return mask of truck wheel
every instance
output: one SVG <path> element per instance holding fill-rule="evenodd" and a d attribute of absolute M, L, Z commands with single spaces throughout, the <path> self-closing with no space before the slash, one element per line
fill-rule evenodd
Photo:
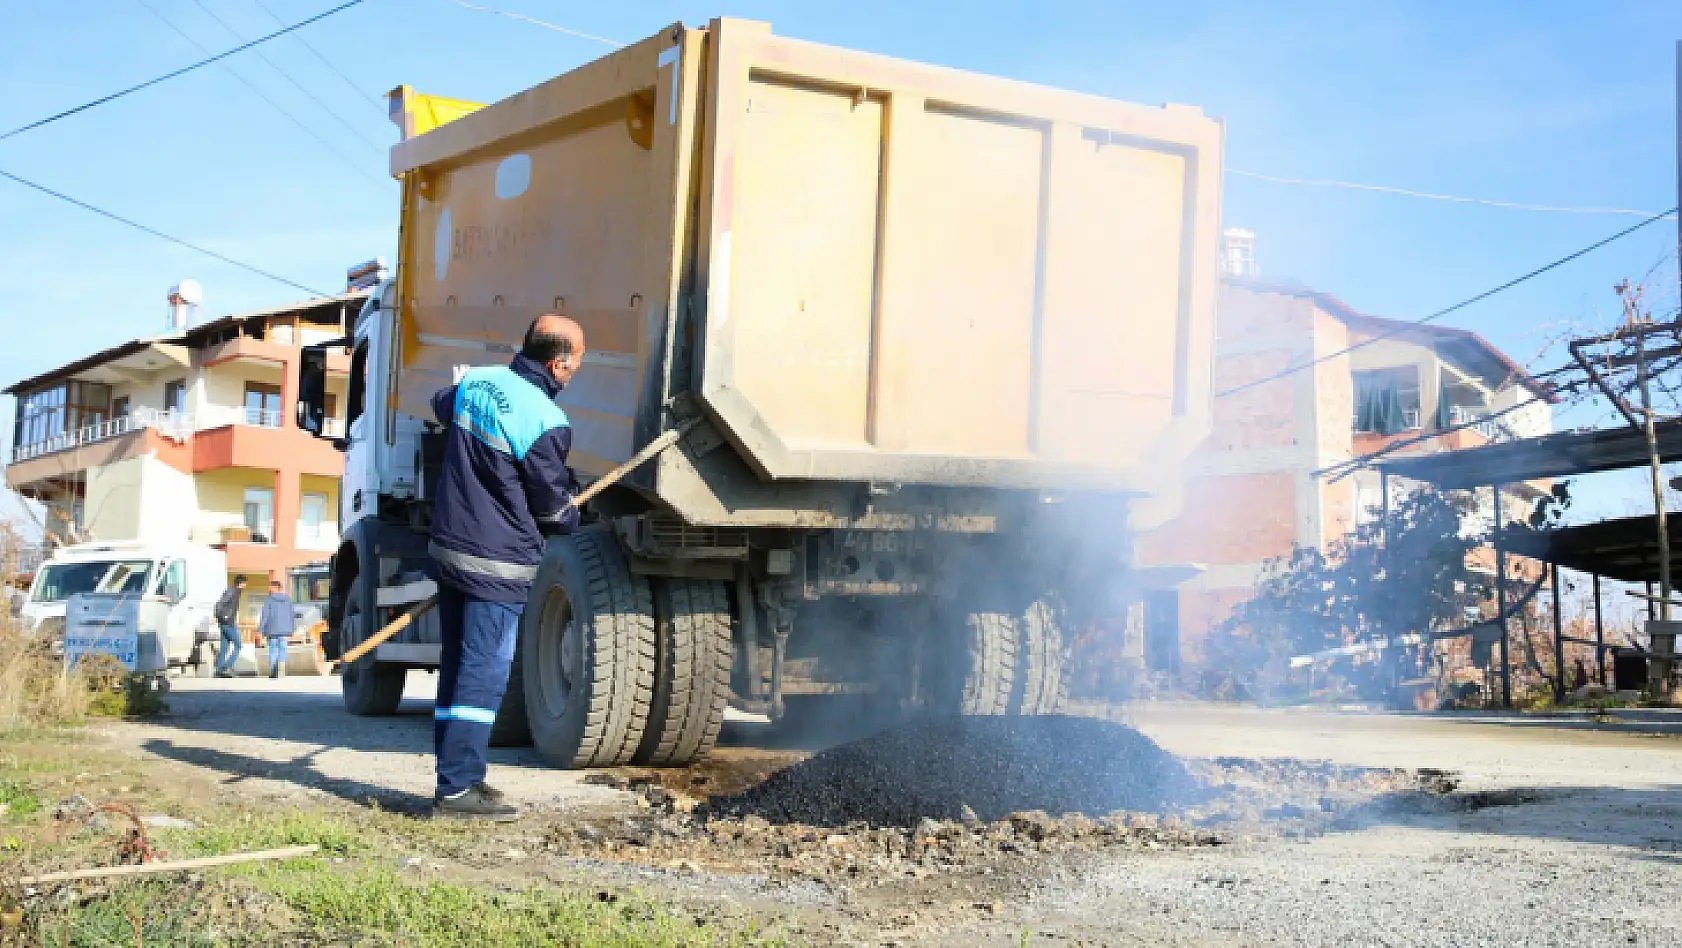
<path fill-rule="evenodd" d="M 1011 699 L 1010 712 L 1023 715 L 1047 715 L 1060 713 L 1067 690 L 1068 662 L 1061 627 L 1055 612 L 1045 600 L 1036 600 L 1025 611 L 1019 622 L 1019 655 L 1018 680 Z"/>
<path fill-rule="evenodd" d="M 352 664 L 341 666 L 342 691 L 346 710 L 356 716 L 387 716 L 395 713 L 401 701 L 406 675 L 405 667 L 380 664 L 371 651 Z M 372 633 L 364 616 L 373 613 L 364 611 L 369 590 L 358 576 L 345 609 L 339 639 L 342 647 L 347 651 L 363 641 Z"/>
<path fill-rule="evenodd" d="M 965 614 L 962 625 L 947 637 L 935 636 L 936 650 L 926 653 L 922 663 L 928 678 L 928 704 L 937 713 L 973 715 L 1032 715 L 1057 713 L 1066 692 L 1066 671 L 1061 632 L 1052 609 L 1044 601 L 1034 601 L 1022 612 L 988 609 Z"/>
<path fill-rule="evenodd" d="M 521 665 L 527 715 L 534 746 L 545 759 L 566 768 L 628 764 L 637 751 L 648 721 L 654 681 L 655 625 L 650 589 L 646 579 L 632 574 L 610 530 L 592 527 L 550 542 L 521 624 Z"/>
<path fill-rule="evenodd" d="M 726 587 L 722 582 L 676 578 L 652 579 L 656 624 L 656 668 L 650 717 L 633 762 L 645 766 L 684 766 L 710 753 L 721 730 L 729 695 L 733 654 L 731 617 Z"/>

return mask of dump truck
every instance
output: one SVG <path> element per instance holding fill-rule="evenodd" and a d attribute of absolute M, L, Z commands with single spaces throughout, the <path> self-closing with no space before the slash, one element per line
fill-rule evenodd
<path fill-rule="evenodd" d="M 403 194 L 397 269 L 366 302 L 350 338 L 305 350 L 299 369 L 299 424 L 323 433 L 327 389 L 347 373 L 343 542 L 332 559 L 324 652 L 337 658 L 431 595 L 426 534 L 444 439 L 428 400 L 472 366 L 507 363 L 532 318 L 554 311 L 579 321 L 589 344 L 580 371 L 557 399 L 573 425 L 572 467 L 587 485 L 674 430 L 677 442 L 584 504 L 584 525 L 550 542 L 522 618 L 515 665 L 492 739 L 530 742 L 559 766 L 681 765 L 710 750 L 728 705 L 778 719 L 819 717 L 846 703 L 956 715 L 1054 713 L 1066 694 L 1069 631 L 1125 605 L 1132 523 L 1173 512 L 1183 461 L 1208 431 L 1223 128 L 1195 107 L 1144 106 L 780 37 L 767 24 L 720 18 L 700 28 L 679 25 L 485 107 L 396 89 L 391 110 L 404 135 L 389 157 Z M 426 614 L 342 670 L 345 705 L 356 715 L 394 712 L 408 671 L 438 665 L 437 619 Z"/>

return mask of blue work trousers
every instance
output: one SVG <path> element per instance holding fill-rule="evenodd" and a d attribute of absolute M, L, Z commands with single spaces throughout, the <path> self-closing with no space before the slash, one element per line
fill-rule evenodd
<path fill-rule="evenodd" d="M 453 797 L 484 780 L 487 767 L 486 759 L 491 729 L 507 686 L 524 603 L 480 600 L 440 583 L 438 608 L 442 639 L 442 650 L 435 707 L 435 750 L 437 761 L 437 792 L 440 797 Z"/>
<path fill-rule="evenodd" d="M 238 659 L 242 643 L 236 626 L 231 624 L 219 624 L 220 638 L 215 670 L 219 672 L 230 672 Z"/>

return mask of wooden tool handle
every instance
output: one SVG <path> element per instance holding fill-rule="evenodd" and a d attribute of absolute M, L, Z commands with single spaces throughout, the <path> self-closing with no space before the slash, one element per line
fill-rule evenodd
<path fill-rule="evenodd" d="M 582 509 L 582 505 L 602 491 L 674 444 L 699 422 L 692 419 L 662 434 L 626 461 L 594 481 L 569 500 L 571 506 Z M 334 664 L 348 664 L 354 662 L 371 650 L 407 628 L 416 619 L 438 603 L 435 595 L 419 602 L 366 640 L 342 655 Z"/>

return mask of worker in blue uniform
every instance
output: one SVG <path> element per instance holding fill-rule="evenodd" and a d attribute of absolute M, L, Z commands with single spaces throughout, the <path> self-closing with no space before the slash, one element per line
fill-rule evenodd
<path fill-rule="evenodd" d="M 474 368 L 433 397 L 433 411 L 448 433 L 444 462 L 433 513 L 429 551 L 437 572 L 442 651 L 435 711 L 436 794 L 433 813 L 442 817 L 511 821 L 518 811 L 485 782 L 490 732 L 507 685 L 522 612 L 545 547 L 545 537 L 568 532 L 580 522 L 572 497 L 577 485 L 566 463 L 573 433 L 566 415 L 554 400 L 578 369 L 586 350 L 583 329 L 571 318 L 549 313 L 533 321 L 516 356 L 507 367 Z"/>

